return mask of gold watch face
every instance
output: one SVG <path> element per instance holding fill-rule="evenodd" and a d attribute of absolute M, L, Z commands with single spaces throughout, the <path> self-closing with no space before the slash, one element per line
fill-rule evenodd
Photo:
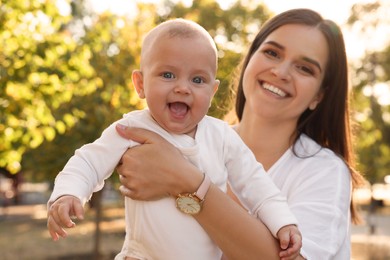
<path fill-rule="evenodd" d="M 199 201 L 196 199 L 190 196 L 186 195 L 182 196 L 179 196 L 176 200 L 176 207 L 183 212 L 191 215 L 199 213 L 201 209 L 201 205 Z"/>

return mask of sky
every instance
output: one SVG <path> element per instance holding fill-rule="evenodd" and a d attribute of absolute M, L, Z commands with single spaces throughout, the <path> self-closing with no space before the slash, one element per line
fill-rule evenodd
<path fill-rule="evenodd" d="M 253 2 L 264 3 L 268 6 L 267 7 L 276 13 L 289 9 L 301 7 L 310 8 L 319 12 L 327 18 L 331 19 L 337 22 L 343 22 L 348 16 L 350 8 L 354 3 L 363 2 L 373 2 L 370 0 L 258 0 Z M 120 14 L 130 13 L 135 10 L 135 2 L 159 2 L 159 0 L 111 0 L 107 1 L 97 0 L 92 0 L 97 11 L 101 11 L 107 9 Z M 223 6 L 227 6 L 236 0 L 216 0 Z M 182 2 L 191 2 L 191 0 L 182 0 Z"/>
<path fill-rule="evenodd" d="M 279 13 L 292 8 L 299 8 L 303 7 L 312 9 L 320 13 L 324 18 L 333 20 L 342 27 L 346 44 L 347 52 L 348 56 L 351 60 L 355 60 L 362 56 L 367 49 L 377 50 L 382 48 L 381 43 L 385 42 L 390 39 L 389 33 L 378 30 L 374 35 L 365 39 L 361 39 L 355 32 L 345 29 L 343 25 L 344 25 L 348 18 L 352 5 L 356 3 L 364 3 L 373 2 L 373 0 L 258 0 L 259 4 L 264 3 L 269 9 L 275 13 Z M 130 14 L 134 13 L 136 2 L 159 2 L 159 0 L 111 0 L 107 1 L 97 0 L 92 0 L 95 10 L 98 11 L 109 10 L 115 13 L 122 14 Z M 236 0 L 219 0 L 221 5 L 221 6 L 228 5 Z M 192 2 L 192 0 L 181 0 L 185 3 L 186 1 Z"/>

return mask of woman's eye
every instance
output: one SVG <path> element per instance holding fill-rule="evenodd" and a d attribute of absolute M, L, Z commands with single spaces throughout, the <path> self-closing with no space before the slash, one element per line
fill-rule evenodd
<path fill-rule="evenodd" d="M 298 65 L 297 68 L 306 74 L 310 75 L 314 75 L 314 71 L 310 68 L 306 66 L 300 65 Z"/>
<path fill-rule="evenodd" d="M 163 74 L 162 72 L 162 77 L 169 79 L 173 79 L 175 77 L 173 73 L 169 72 L 164 72 Z"/>
<path fill-rule="evenodd" d="M 267 50 L 262 51 L 268 56 L 271 57 L 278 57 L 278 53 L 276 51 L 267 49 Z"/>
<path fill-rule="evenodd" d="M 204 82 L 204 80 L 200 77 L 194 77 L 192 81 L 195 83 L 200 84 Z"/>

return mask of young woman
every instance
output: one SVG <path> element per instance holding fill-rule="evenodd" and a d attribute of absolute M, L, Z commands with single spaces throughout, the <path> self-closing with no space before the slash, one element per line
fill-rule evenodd
<path fill-rule="evenodd" d="M 354 170 L 354 158 L 352 150 L 350 129 L 347 61 L 342 33 L 337 25 L 329 20 L 325 20 L 316 12 L 306 9 L 294 9 L 277 15 L 264 25 L 254 40 L 244 61 L 237 91 L 236 109 L 239 122 L 235 127 L 236 131 L 263 165 L 269 175 L 287 198 L 290 208 L 298 219 L 303 245 L 298 259 L 350 259 L 350 223 L 359 219 L 351 199 L 353 188 L 362 183 L 364 178 Z M 178 160 L 178 151 L 159 136 L 141 129 L 129 129 L 117 128 L 120 135 L 143 144 L 129 150 L 122 158 L 122 164 L 118 166 L 123 194 L 135 199 L 146 200 L 157 199 L 165 195 L 174 196 L 183 192 L 195 192 L 202 180 L 203 173 L 183 158 Z M 194 217 L 224 252 L 227 259 L 278 259 L 279 250 L 275 240 L 262 223 L 248 214 L 212 184 L 205 198 L 202 211 Z"/>

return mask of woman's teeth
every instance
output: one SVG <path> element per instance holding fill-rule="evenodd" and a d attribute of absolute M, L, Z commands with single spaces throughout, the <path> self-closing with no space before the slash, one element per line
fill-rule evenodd
<path fill-rule="evenodd" d="M 282 97 L 288 96 L 287 95 L 287 93 L 276 87 L 267 83 L 263 82 L 262 87 L 267 90 L 268 90 L 273 93 Z"/>

